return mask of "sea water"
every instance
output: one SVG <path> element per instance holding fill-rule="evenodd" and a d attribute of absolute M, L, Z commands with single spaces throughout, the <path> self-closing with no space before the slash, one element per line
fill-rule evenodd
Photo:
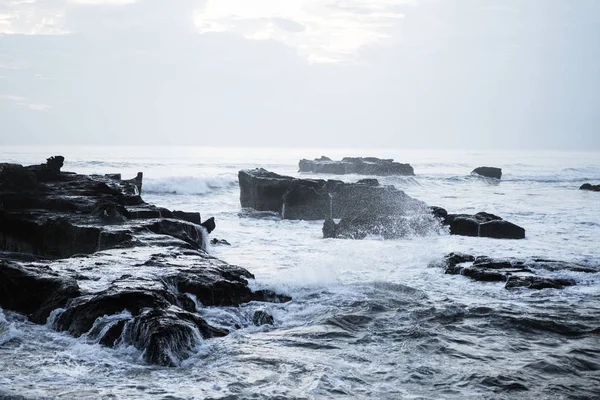
<path fill-rule="evenodd" d="M 260 305 L 274 316 L 275 325 L 237 329 L 226 337 L 203 341 L 193 356 L 176 369 L 147 365 L 133 347 L 104 348 L 86 336 L 77 339 L 43 325 L 36 325 L 8 310 L 0 311 L 0 395 L 21 395 L 30 398 L 94 399 L 99 398 L 179 399 L 228 398 L 427 398 L 600 398 L 600 273 L 552 272 L 550 276 L 574 279 L 578 285 L 561 290 L 505 290 L 502 284 L 476 282 L 462 276 L 447 275 L 430 263 L 455 250 L 475 255 L 550 258 L 600 266 L 600 193 L 577 190 L 583 182 L 600 183 L 600 152 L 520 152 L 439 150 L 307 149 L 169 147 L 5 147 L 0 149 L 0 161 L 37 165 L 53 154 L 66 157 L 64 170 L 80 173 L 122 173 L 124 180 L 144 171 L 143 200 L 170 209 L 201 212 L 203 219 L 214 216 L 218 226 L 211 236 L 227 240 L 232 246 L 210 246 L 211 255 L 246 268 L 256 276 L 253 288 L 271 288 L 294 297 L 290 303 Z M 279 215 L 240 209 L 237 174 L 240 169 L 261 167 L 284 175 L 340 179 L 351 183 L 365 176 L 298 174 L 298 159 L 325 156 L 338 159 L 345 156 L 375 156 L 412 164 L 416 172 L 414 177 L 377 177 L 382 184 L 392 185 L 414 197 L 454 213 L 490 212 L 526 228 L 526 240 L 512 240 L 451 236 L 441 228 L 425 235 L 389 241 L 374 237 L 359 241 L 322 238 L 322 221 L 282 221 Z M 243 308 L 253 306 L 204 308 L 200 314 L 212 324 L 232 326 L 246 315 Z M 473 168 L 486 165 L 504 169 L 501 182 L 471 177 Z M 117 280 L 120 271 L 107 268 Z"/>

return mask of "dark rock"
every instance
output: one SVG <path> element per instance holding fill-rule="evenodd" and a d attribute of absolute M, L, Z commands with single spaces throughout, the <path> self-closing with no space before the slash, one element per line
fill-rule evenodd
<path fill-rule="evenodd" d="M 78 337 L 90 330 L 97 318 L 107 315 L 112 315 L 127 310 L 135 317 L 143 308 L 166 308 L 177 303 L 176 297 L 163 287 L 155 283 L 152 288 L 145 287 L 129 288 L 112 287 L 107 290 L 94 295 L 83 296 L 74 301 L 72 305 L 56 318 L 55 329 L 62 331 L 67 331 L 72 335 Z"/>
<path fill-rule="evenodd" d="M 536 276 L 510 276 L 505 286 L 507 289 L 516 288 L 522 288 L 537 289 L 537 290 L 550 288 L 553 289 L 561 289 L 567 286 L 571 286 L 575 285 L 575 282 L 571 280 Z"/>
<path fill-rule="evenodd" d="M 504 259 L 496 259 L 484 256 L 475 257 L 471 255 L 460 253 L 450 253 L 439 263 L 433 263 L 432 266 L 442 266 L 447 274 L 463 275 L 475 280 L 491 282 L 495 281 L 504 282 L 507 289 L 520 287 L 524 288 L 537 289 L 553 288 L 558 289 L 576 284 L 572 280 L 549 277 L 539 274 L 545 270 L 557 271 L 559 266 L 564 266 L 564 270 L 592 272 L 598 272 L 600 269 L 565 262 L 550 260 L 508 258 Z"/>
<path fill-rule="evenodd" d="M 212 239 L 211 240 L 211 244 L 214 245 L 225 245 L 229 246 L 231 245 L 227 240 L 223 239 L 214 238 Z"/>
<path fill-rule="evenodd" d="M 142 174 L 127 182 L 116 174 L 87 176 L 59 171 L 65 159 L 57 156 L 50 159 L 44 164 L 27 167 L 0 163 L 0 307 L 22 313 L 35 323 L 45 323 L 53 310 L 65 308 L 53 316 L 53 327 L 76 336 L 86 335 L 104 345 L 113 346 L 122 342 L 131 344 L 143 351 L 147 361 L 167 365 L 175 365 L 192 351 L 198 339 L 225 335 L 226 331 L 211 327 L 198 317 L 189 312 L 196 312 L 196 302 L 185 293 L 194 294 L 202 303 L 214 305 L 236 305 L 251 301 L 285 302 L 292 298 L 267 290 L 250 290 L 247 282 L 254 277 L 246 270 L 215 259 L 202 250 L 205 235 L 216 227 L 214 218 L 210 218 L 200 225 L 200 213 L 180 213 L 147 204 L 140 197 Z M 115 282 L 110 282 L 102 271 L 103 267 L 114 263 L 117 258 L 124 275 Z M 78 279 L 81 289 L 73 278 L 57 274 L 50 266 Z M 98 252 L 117 248 L 128 248 L 120 252 Z M 68 262 L 60 260 L 72 256 Z M 24 265 L 34 261 L 36 265 Z"/>
<path fill-rule="evenodd" d="M 299 165 L 299 172 L 325 173 L 332 174 L 351 174 L 387 176 L 392 175 L 414 175 L 414 169 L 408 164 L 404 164 L 396 162 L 391 159 L 381 159 L 374 157 L 345 157 L 340 161 L 334 161 L 324 156 L 311 161 L 304 159 L 300 160 Z"/>
<path fill-rule="evenodd" d="M 486 222 L 479 225 L 479 236 L 484 237 L 496 238 L 509 239 L 521 239 L 525 238 L 525 229 L 507 221 L 501 220 L 495 220 Z"/>
<path fill-rule="evenodd" d="M 578 189 L 583 190 L 596 191 L 600 191 L 600 184 L 598 185 L 593 185 L 589 183 L 585 183 Z"/>
<path fill-rule="evenodd" d="M 274 292 L 261 290 L 254 292 L 249 288 L 247 279 L 252 279 L 255 277 L 245 269 L 231 265 L 223 265 L 218 267 L 214 266 L 188 269 L 180 271 L 176 274 L 167 276 L 163 279 L 177 288 L 180 293 L 188 293 L 194 295 L 201 304 L 205 306 L 235 306 L 252 301 L 281 302 L 288 302 L 291 298 L 287 296 L 275 294 Z"/>
<path fill-rule="evenodd" d="M 182 361 L 192 355 L 197 344 L 204 338 L 220 337 L 227 335 L 228 331 L 211 326 L 198 316 L 175 307 L 171 307 L 167 309 L 145 309 L 126 326 L 123 334 L 124 342 L 133 344 L 137 348 L 143 351 L 144 358 L 148 363 L 166 366 L 179 366 Z"/>
<path fill-rule="evenodd" d="M 292 187 L 283 195 L 282 218 L 296 220 L 294 219 L 317 220 L 331 217 L 332 210 L 330 194 L 320 188 L 315 188 L 302 185 L 297 185 Z"/>
<path fill-rule="evenodd" d="M 446 210 L 440 207 L 429 207 L 430 211 L 434 216 L 440 220 L 442 224 L 449 227 L 450 234 L 477 237 L 484 237 L 508 239 L 520 239 L 525 238 L 525 229 L 503 219 L 496 215 L 484 212 L 480 212 L 473 215 L 465 214 L 448 214 Z"/>
<path fill-rule="evenodd" d="M 401 215 L 418 210 L 425 210 L 425 204 L 418 200 L 414 199 L 392 186 L 375 185 L 375 180 L 362 181 L 355 183 L 346 183 L 336 180 L 326 181 L 322 180 L 300 179 L 274 174 L 263 169 L 239 171 L 241 207 L 249 207 L 261 211 L 271 211 L 279 213 L 286 219 L 303 219 L 308 220 L 350 217 L 359 214 L 367 214 L 376 216 Z"/>
<path fill-rule="evenodd" d="M 323 237 L 326 238 L 336 238 L 337 236 L 337 225 L 333 219 L 329 218 L 324 221 L 323 229 L 322 227 Z"/>
<path fill-rule="evenodd" d="M 209 234 L 216 229 L 216 225 L 214 217 L 211 217 L 202 223 L 201 226 L 203 226 Z"/>
<path fill-rule="evenodd" d="M 476 174 L 482 176 L 490 178 L 501 179 L 502 174 L 502 170 L 501 168 L 491 167 L 487 167 L 483 166 L 485 167 L 481 167 L 475 168 L 472 172 L 472 174 Z"/>
<path fill-rule="evenodd" d="M 80 295 L 80 291 L 76 281 L 70 278 L 60 276 L 48 268 L 33 266 L 25 266 L 12 262 L 0 260 L 0 307 L 21 313 L 29 317 L 35 323 L 45 323 L 51 311 L 57 308 L 63 307 L 72 299 Z"/>
<path fill-rule="evenodd" d="M 201 216 L 199 212 L 191 212 L 177 211 L 173 211 L 173 217 L 176 218 L 193 223 L 194 224 L 201 225 Z"/>
<path fill-rule="evenodd" d="M 240 198 L 241 206 L 244 207 L 252 208 L 258 211 L 272 211 L 281 213 L 283 204 L 283 197 L 289 189 L 294 178 L 286 176 L 279 175 L 261 168 L 259 169 L 239 171 Z"/>
<path fill-rule="evenodd" d="M 263 310 L 258 310 L 254 312 L 252 320 L 253 324 L 257 326 L 266 325 L 271 325 L 274 323 L 274 319 L 272 315 L 271 315 L 267 312 Z"/>
<path fill-rule="evenodd" d="M 121 339 L 124 327 L 128 321 L 126 320 L 121 320 L 111 326 L 102 336 L 99 341 L 99 343 L 105 346 L 113 348 L 117 346 Z"/>
<path fill-rule="evenodd" d="M 443 208 L 435 206 L 434 206 L 429 207 L 429 208 L 432 214 L 437 218 L 443 221 L 444 220 L 445 220 L 448 215 L 448 212 Z"/>
<path fill-rule="evenodd" d="M 181 240 L 189 244 L 193 249 L 201 249 L 203 245 L 203 232 L 194 224 L 184 221 L 168 219 L 161 219 L 146 226 L 151 231 L 157 234 L 167 235 Z"/>

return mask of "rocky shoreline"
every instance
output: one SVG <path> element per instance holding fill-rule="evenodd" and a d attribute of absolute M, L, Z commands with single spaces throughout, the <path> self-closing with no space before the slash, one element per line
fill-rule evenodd
<path fill-rule="evenodd" d="M 131 180 L 123 180 L 117 175 L 82 175 L 61 171 L 65 158 L 56 155 L 43 164 L 25 167 L 14 164 L 0 164 L 0 307 L 21 313 L 35 323 L 46 324 L 77 337 L 84 335 L 101 344 L 112 347 L 122 344 L 132 345 L 140 350 L 146 362 L 174 367 L 193 353 L 195 347 L 204 339 L 226 335 L 229 329 L 211 325 L 198 315 L 199 308 L 210 306 L 235 306 L 250 302 L 287 302 L 291 297 L 268 290 L 251 290 L 247 283 L 255 277 L 243 268 L 228 264 L 211 256 L 205 251 L 209 233 L 216 228 L 214 217 L 201 223 L 200 214 L 168 210 L 145 203 L 141 198 L 142 174 Z M 272 317 L 260 309 L 247 317 L 249 323 L 272 323 Z M 107 270 L 121 274 L 119 279 L 108 278 Z"/>

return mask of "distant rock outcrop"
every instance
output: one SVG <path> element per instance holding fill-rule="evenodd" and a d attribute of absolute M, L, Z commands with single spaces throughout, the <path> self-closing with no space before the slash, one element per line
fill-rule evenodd
<path fill-rule="evenodd" d="M 243 170 L 239 172 L 240 191 L 240 199 L 242 207 L 252 208 L 259 211 L 269 211 L 278 213 L 285 219 L 319 220 L 319 219 L 352 217 L 358 215 L 384 216 L 395 215 L 404 215 L 416 209 L 423 211 L 426 207 L 424 203 L 409 196 L 392 186 L 382 186 L 376 179 L 368 179 L 353 183 L 346 183 L 336 180 L 298 179 L 292 177 L 279 175 L 261 168 L 250 170 Z"/>
<path fill-rule="evenodd" d="M 598 185 L 593 185 L 589 183 L 584 183 L 580 188 L 580 190 L 596 191 L 600 191 L 600 184 Z"/>
<path fill-rule="evenodd" d="M 413 167 L 408 164 L 396 162 L 392 159 L 381 159 L 374 157 L 345 157 L 340 161 L 334 161 L 327 157 L 323 156 L 313 160 L 302 159 L 299 163 L 299 172 L 325 173 L 330 174 L 347 174 L 370 175 L 386 176 L 395 175 L 414 175 Z"/>
<path fill-rule="evenodd" d="M 484 167 L 479 167 L 474 169 L 471 174 L 476 174 L 482 176 L 490 178 L 501 179 L 502 173 L 502 169 L 500 168 L 494 167 L 490 167 L 482 166 Z"/>

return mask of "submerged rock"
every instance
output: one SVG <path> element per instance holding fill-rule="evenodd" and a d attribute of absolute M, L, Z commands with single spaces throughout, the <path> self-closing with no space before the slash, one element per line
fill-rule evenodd
<path fill-rule="evenodd" d="M 292 177 L 280 175 L 261 169 L 239 171 L 240 193 L 240 200 L 243 208 L 252 208 L 258 211 L 270 211 L 278 213 L 285 219 L 319 220 L 319 219 L 351 217 L 358 214 L 367 214 L 375 216 L 404 215 L 418 209 L 422 211 L 425 207 L 424 203 L 409 196 L 392 186 L 382 186 L 375 179 L 364 180 L 354 183 L 347 183 L 337 180 L 330 180 L 298 179 Z"/>
<path fill-rule="evenodd" d="M 343 174 L 376 175 L 384 176 L 395 175 L 414 175 L 414 170 L 410 164 L 406 164 L 395 162 L 391 159 L 381 159 L 373 157 L 346 157 L 339 161 L 334 161 L 327 157 L 323 156 L 320 158 L 312 160 L 302 159 L 299 163 L 299 172 L 325 173 L 332 174 Z"/>
<path fill-rule="evenodd" d="M 593 185 L 589 183 L 585 183 L 578 189 L 582 190 L 595 191 L 600 191 L 600 184 L 598 185 Z"/>
<path fill-rule="evenodd" d="M 257 326 L 266 325 L 271 325 L 275 322 L 273 316 L 264 310 L 258 310 L 254 312 L 252 319 L 253 324 Z"/>
<path fill-rule="evenodd" d="M 482 166 L 484 167 L 479 167 L 474 169 L 471 174 L 474 174 L 490 178 L 501 179 L 502 173 L 502 169 L 500 168 L 494 167 L 490 167 Z"/>
<path fill-rule="evenodd" d="M 446 274 L 462 275 L 478 281 L 499 282 L 505 282 L 506 289 L 519 288 L 541 289 L 550 288 L 559 289 L 576 284 L 573 280 L 552 277 L 544 275 L 545 271 L 555 271 L 559 270 L 583 272 L 600 272 L 600 268 L 553 260 L 529 259 L 516 259 L 512 258 L 496 259 L 484 256 L 476 257 L 468 254 L 458 253 L 451 253 L 431 266 L 443 267 Z"/>

